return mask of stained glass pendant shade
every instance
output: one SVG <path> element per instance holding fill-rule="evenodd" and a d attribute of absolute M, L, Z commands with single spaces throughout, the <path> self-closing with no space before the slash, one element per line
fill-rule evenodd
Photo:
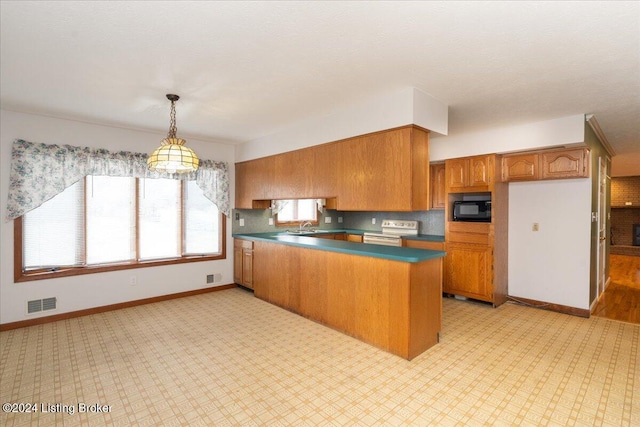
<path fill-rule="evenodd" d="M 197 170 L 199 166 L 199 160 L 194 151 L 184 145 L 187 141 L 176 137 L 177 128 L 176 123 L 175 102 L 179 100 L 179 95 L 167 94 L 166 97 L 171 101 L 170 128 L 166 138 L 161 141 L 161 145 L 148 158 L 147 163 L 149 171 L 154 171 L 170 173 L 189 173 Z"/>

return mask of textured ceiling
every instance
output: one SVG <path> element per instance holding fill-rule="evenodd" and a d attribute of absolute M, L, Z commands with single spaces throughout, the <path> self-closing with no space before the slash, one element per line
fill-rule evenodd
<path fill-rule="evenodd" d="M 378 94 L 413 86 L 450 106 L 449 134 L 518 124 L 592 112 L 617 153 L 640 152 L 640 2 L 256 2 L 165 2 L 135 1 L 123 2 L 1 1 L 0 6 L 1 30 L 1 108 L 165 133 L 168 128 L 168 93 L 178 93 L 178 135 L 237 144 L 269 135 L 310 117 L 323 115 Z"/>

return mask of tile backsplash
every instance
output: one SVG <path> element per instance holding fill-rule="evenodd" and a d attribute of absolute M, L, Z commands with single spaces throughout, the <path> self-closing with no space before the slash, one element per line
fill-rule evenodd
<path fill-rule="evenodd" d="M 419 234 L 444 235 L 444 210 L 405 212 L 357 212 L 347 211 L 325 210 L 320 216 L 320 223 L 317 228 L 324 229 L 356 229 L 374 231 L 381 231 L 381 222 L 385 219 L 415 220 L 419 222 Z M 232 213 L 232 233 L 258 233 L 279 231 L 287 228 L 269 225 L 269 219 L 273 218 L 270 209 L 234 209 Z M 331 223 L 326 223 L 326 217 L 331 217 Z M 244 219 L 244 226 L 240 227 L 240 219 Z M 376 224 L 371 224 L 374 217 Z M 342 223 L 338 222 L 342 217 Z"/>

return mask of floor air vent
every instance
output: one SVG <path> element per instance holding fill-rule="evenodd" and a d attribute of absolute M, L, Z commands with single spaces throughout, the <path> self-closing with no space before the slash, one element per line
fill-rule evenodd
<path fill-rule="evenodd" d="M 27 301 L 27 314 L 31 314 L 43 311 L 52 310 L 56 309 L 57 301 L 55 297 L 48 298 L 37 300 Z"/>

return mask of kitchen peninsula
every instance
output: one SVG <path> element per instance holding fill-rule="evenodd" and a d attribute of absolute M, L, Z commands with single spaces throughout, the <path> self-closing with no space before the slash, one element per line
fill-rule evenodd
<path fill-rule="evenodd" d="M 234 238 L 253 242 L 253 285 L 255 296 L 409 360 L 417 356 L 438 342 L 442 318 L 442 258 L 446 252 L 402 247 L 392 247 L 277 233 L 258 233 L 254 234 L 235 234 Z"/>

